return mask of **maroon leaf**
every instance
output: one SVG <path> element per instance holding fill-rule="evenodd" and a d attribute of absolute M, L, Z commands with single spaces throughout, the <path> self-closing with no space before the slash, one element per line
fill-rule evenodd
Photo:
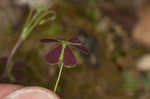
<path fill-rule="evenodd" d="M 16 80 L 23 80 L 23 79 L 25 75 L 22 73 L 24 72 L 12 71 L 12 75 L 14 76 Z"/>
<path fill-rule="evenodd" d="M 0 64 L 5 66 L 7 62 L 8 58 L 6 57 L 1 57 L 0 60 Z"/>
<path fill-rule="evenodd" d="M 85 46 L 79 45 L 81 46 L 76 45 L 72 46 L 78 49 L 78 50 L 86 54 L 88 54 L 89 53 L 87 48 Z"/>
<path fill-rule="evenodd" d="M 64 65 L 68 66 L 72 66 L 72 65 L 76 64 L 76 60 L 74 55 L 71 50 L 69 46 L 66 46 L 65 50 L 64 55 L 63 61 Z"/>
<path fill-rule="evenodd" d="M 25 76 L 23 72 L 22 73 L 23 67 L 27 66 L 26 65 L 24 61 L 17 61 L 14 65 L 11 72 L 13 76 L 14 76 L 16 80 L 22 80 L 24 77 Z"/>
<path fill-rule="evenodd" d="M 69 41 L 73 43 L 80 43 L 81 41 L 76 37 L 72 37 Z"/>
<path fill-rule="evenodd" d="M 54 39 L 41 39 L 40 41 L 44 43 L 48 43 L 59 42 L 58 40 Z"/>
<path fill-rule="evenodd" d="M 14 69 L 19 69 L 23 67 L 24 65 L 25 67 L 25 62 L 21 61 L 18 61 L 14 63 L 13 68 Z M 8 58 L 7 57 L 4 57 L 0 58 L 0 64 L 4 65 L 5 66 L 6 66 Z"/>
<path fill-rule="evenodd" d="M 0 71 L 0 75 L 3 73 L 7 62 L 7 57 L 1 57 L 0 60 L 0 64 L 1 68 Z"/>
<path fill-rule="evenodd" d="M 14 76 L 16 80 L 21 80 L 25 77 L 24 76 L 22 72 L 19 72 L 22 67 L 26 65 L 25 64 L 23 61 L 17 61 L 13 66 L 12 71 L 11 72 L 13 76 Z M 4 57 L 0 58 L 0 64 L 5 67 L 8 59 L 7 57 Z M 0 73 L 1 75 L 4 71 L 4 67 L 1 71 L 0 69 Z"/>
<path fill-rule="evenodd" d="M 47 62 L 51 63 L 49 64 L 54 64 L 58 62 L 59 61 L 59 57 L 61 53 L 62 47 L 62 45 L 57 46 L 56 48 L 49 52 L 47 56 L 46 57 Z"/>
<path fill-rule="evenodd" d="M 26 65 L 24 61 L 18 61 L 14 64 L 14 68 L 12 69 L 16 69 L 14 70 L 19 69 L 25 66 Z"/>

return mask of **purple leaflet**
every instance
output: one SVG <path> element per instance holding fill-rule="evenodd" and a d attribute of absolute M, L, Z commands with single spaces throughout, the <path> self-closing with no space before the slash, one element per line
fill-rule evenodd
<path fill-rule="evenodd" d="M 75 64 L 76 64 L 76 59 L 70 47 L 73 47 L 81 51 L 82 52 L 86 53 L 87 55 L 88 53 L 88 52 L 87 48 L 81 45 L 77 45 L 76 43 L 81 43 L 81 42 L 77 37 L 73 37 L 68 41 L 72 44 L 67 45 L 64 52 L 63 63 L 64 65 L 71 66 Z M 51 64 L 55 64 L 59 62 L 59 58 L 61 53 L 62 47 L 62 45 L 63 45 L 61 41 L 62 41 L 64 40 L 49 39 L 42 39 L 41 42 L 48 43 L 55 42 L 59 42 L 62 44 L 60 45 L 58 46 L 54 49 L 49 52 L 46 56 L 46 58 L 45 56 L 47 62 Z M 76 44 L 73 44 L 74 43 Z"/>
<path fill-rule="evenodd" d="M 72 65 L 76 64 L 76 59 L 69 46 L 66 46 L 64 53 L 64 56 L 63 61 L 64 65 L 68 66 L 72 66 Z"/>
<path fill-rule="evenodd" d="M 0 60 L 1 65 L 6 65 L 7 61 L 8 58 L 6 57 L 1 57 Z"/>
<path fill-rule="evenodd" d="M 52 42 L 56 43 L 54 42 L 60 42 L 58 40 L 54 39 L 41 39 L 40 41 L 44 43 L 54 43 Z"/>
<path fill-rule="evenodd" d="M 25 62 L 23 61 L 18 61 L 14 64 L 14 68 L 12 70 L 12 74 L 15 78 L 17 80 L 22 80 L 23 79 L 25 75 L 24 74 L 21 70 L 22 67 L 26 66 Z"/>
<path fill-rule="evenodd" d="M 23 67 L 24 65 L 25 67 L 25 62 L 21 61 L 16 61 L 18 62 L 15 62 L 13 66 L 14 68 L 12 69 L 19 69 Z M 6 66 L 6 65 L 8 58 L 7 57 L 4 57 L 0 58 L 0 63 L 5 66 Z"/>
<path fill-rule="evenodd" d="M 20 69 L 24 66 L 25 66 L 25 62 L 21 61 L 18 61 L 14 63 L 13 67 L 11 72 L 13 76 L 14 76 L 16 80 L 22 80 L 24 77 L 24 75 L 21 71 L 20 73 Z M 1 58 L 0 59 L 0 63 L 2 66 L 5 67 L 8 59 L 7 57 L 3 57 Z M 4 67 L 3 69 L 3 70 L 0 70 L 0 74 L 2 74 L 2 72 L 4 72 Z"/>
<path fill-rule="evenodd" d="M 23 72 L 14 71 L 13 69 L 12 74 L 15 78 L 17 80 L 23 80 L 23 79 L 25 75 L 24 76 Z"/>
<path fill-rule="evenodd" d="M 46 55 L 46 59 L 48 63 L 55 64 L 59 61 L 59 57 L 61 53 L 62 47 L 62 45 L 60 45 L 58 46 L 54 49 L 47 54 L 49 55 Z"/>
<path fill-rule="evenodd" d="M 88 54 L 89 53 L 87 48 L 85 46 L 79 45 L 81 46 L 77 45 L 73 45 L 73 47 L 86 54 Z"/>
<path fill-rule="evenodd" d="M 0 64 L 1 68 L 0 71 L 0 75 L 4 72 L 5 66 L 7 62 L 7 57 L 1 57 L 0 60 Z"/>
<path fill-rule="evenodd" d="M 17 61 L 14 65 L 14 70 L 17 70 L 25 66 L 26 65 L 25 62 L 21 61 Z"/>
<path fill-rule="evenodd" d="M 82 52 L 87 54 L 88 53 L 88 49 L 85 47 L 81 45 L 73 45 L 73 47 L 74 47 L 81 51 Z M 81 41 L 76 37 L 74 37 L 69 40 L 69 41 L 73 43 L 81 43 Z"/>
<path fill-rule="evenodd" d="M 72 37 L 69 41 L 73 43 L 81 43 L 81 41 L 76 37 Z"/>

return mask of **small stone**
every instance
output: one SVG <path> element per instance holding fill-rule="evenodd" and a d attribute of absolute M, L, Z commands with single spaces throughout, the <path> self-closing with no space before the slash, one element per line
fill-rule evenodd
<path fill-rule="evenodd" d="M 150 54 L 146 54 L 148 55 L 145 55 L 142 57 L 138 59 L 136 65 L 137 63 L 137 69 L 140 71 L 150 71 Z"/>

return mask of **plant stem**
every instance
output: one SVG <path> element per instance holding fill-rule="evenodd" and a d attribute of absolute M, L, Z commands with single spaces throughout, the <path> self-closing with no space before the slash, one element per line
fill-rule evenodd
<path fill-rule="evenodd" d="M 8 58 L 5 71 L 2 77 L 3 78 L 4 77 L 8 77 L 6 76 L 10 77 L 12 75 L 10 73 L 12 69 L 13 65 L 12 63 L 12 59 L 15 53 L 23 41 L 23 39 L 19 38 L 19 39 L 13 48 Z M 11 77 L 11 78 L 12 78 L 13 77 Z"/>
<path fill-rule="evenodd" d="M 17 50 L 23 42 L 26 38 L 27 40 L 27 38 L 35 27 L 37 26 L 42 19 L 43 18 L 47 15 L 49 14 L 48 9 L 44 11 L 42 12 L 44 13 L 36 12 L 33 16 L 34 10 L 35 9 L 31 9 L 29 13 L 28 17 L 26 21 L 22 32 L 19 39 L 12 50 L 8 58 L 5 71 L 2 77 L 3 80 L 3 77 L 8 77 L 13 80 L 13 77 L 10 72 L 11 72 L 12 68 L 13 68 L 12 59 Z M 49 8 L 49 10 L 54 6 L 52 5 L 50 5 Z M 55 1 L 54 5 L 56 3 Z"/>
<path fill-rule="evenodd" d="M 40 23 L 40 21 L 43 17 L 47 15 L 45 11 L 44 15 L 40 15 L 37 19 L 36 21 L 35 19 L 38 15 L 38 13 L 34 14 L 36 15 L 31 18 L 33 12 L 31 9 L 31 11 L 28 18 L 27 17 L 27 21 L 22 33 L 21 34 L 21 35 L 17 42 L 13 48 L 9 56 L 7 61 L 6 68 L 2 77 L 3 80 L 3 76 L 5 78 L 6 77 L 10 77 L 8 78 L 12 79 L 11 73 L 10 73 L 13 67 L 12 60 L 13 57 L 17 50 L 23 42 L 28 36 L 31 32 L 38 24 L 39 21 Z M 30 27 L 31 26 L 27 26 L 32 24 L 34 25 Z"/>
<path fill-rule="evenodd" d="M 32 18 L 33 12 L 34 12 L 34 8 L 33 7 L 30 11 L 25 23 L 24 27 L 26 27 L 29 23 Z"/>
<path fill-rule="evenodd" d="M 21 37 L 24 39 L 26 39 L 31 32 L 39 23 L 42 19 L 43 18 L 47 15 L 48 15 L 48 12 L 46 12 L 44 13 L 37 18 L 36 17 L 36 21 L 33 22 L 32 26 L 29 26 L 31 27 L 26 29 L 28 30 L 24 29 L 26 30 L 22 33 Z"/>
<path fill-rule="evenodd" d="M 62 47 L 61 54 L 59 58 L 60 66 L 59 65 L 60 69 L 59 72 L 56 83 L 55 82 L 54 92 L 56 92 L 60 79 L 62 73 L 63 67 L 63 59 L 66 46 L 67 46 L 66 43 L 62 43 Z"/>
<path fill-rule="evenodd" d="M 53 91 L 56 92 L 60 79 L 62 73 L 63 67 L 63 63 L 61 61 L 60 66 L 60 68 L 58 76 L 56 82 L 55 86 Z"/>

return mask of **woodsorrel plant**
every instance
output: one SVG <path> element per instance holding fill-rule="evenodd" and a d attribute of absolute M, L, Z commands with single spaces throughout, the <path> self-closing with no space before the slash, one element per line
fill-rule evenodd
<path fill-rule="evenodd" d="M 55 64 L 58 63 L 59 68 L 60 68 L 57 79 L 55 86 L 53 91 L 56 92 L 60 78 L 62 73 L 63 67 L 64 66 L 65 66 L 69 67 L 67 66 L 74 67 L 72 66 L 76 64 L 76 59 L 71 49 L 71 48 L 75 48 L 81 51 L 82 52 L 87 54 L 88 52 L 87 48 L 83 46 L 82 47 L 81 41 L 76 37 L 74 37 L 72 38 L 71 39 L 67 41 L 55 39 L 42 39 L 41 42 L 46 43 L 60 43 L 60 45 L 59 45 L 54 49 L 49 52 L 46 56 L 46 58 L 47 62 L 51 64 Z"/>
<path fill-rule="evenodd" d="M 28 37 L 32 32 L 33 31 L 35 27 L 37 27 L 44 18 L 45 17 L 49 14 L 52 13 L 51 10 L 51 9 L 57 2 L 57 0 L 53 0 L 53 2 L 49 3 L 51 4 L 47 6 L 47 7 L 43 5 L 35 5 L 35 7 L 31 9 L 30 10 L 28 17 L 23 28 L 20 36 L 17 42 L 13 48 L 9 56 L 6 64 L 6 68 L 3 75 L 2 79 L 6 77 L 10 77 L 8 78 L 13 81 L 15 80 L 11 74 L 11 71 L 13 67 L 13 64 L 12 59 L 17 50 L 20 46 Z"/>
<path fill-rule="evenodd" d="M 75 48 L 81 51 L 81 52 L 88 53 L 88 51 L 86 47 L 82 46 L 82 44 L 80 40 L 76 37 L 74 37 L 69 40 L 68 41 L 56 39 L 42 39 L 41 42 L 46 43 L 59 43 L 59 45 L 54 49 L 47 54 L 49 55 L 46 55 L 46 59 L 48 63 L 53 64 L 59 63 L 58 64 L 59 68 L 60 68 L 54 89 L 53 91 L 56 92 L 60 79 L 62 72 L 64 66 L 68 67 L 68 66 L 72 67 L 77 63 L 76 60 L 76 59 L 72 51 L 72 48 Z M 17 66 L 17 63 L 13 64 L 12 59 L 17 50 L 20 46 L 28 37 L 32 32 L 32 31 L 37 25 L 42 23 L 45 22 L 44 17 L 45 17 L 52 12 L 50 10 L 56 1 L 49 6 L 50 7 L 45 7 L 41 5 L 37 5 L 36 8 L 31 9 L 31 10 L 23 28 L 22 32 L 16 44 L 12 50 L 7 60 L 5 72 L 3 77 L 9 77 L 11 81 L 15 81 L 15 79 L 12 75 L 11 72 L 13 68 L 13 67 Z M 47 22 L 47 19 L 46 20 Z"/>

